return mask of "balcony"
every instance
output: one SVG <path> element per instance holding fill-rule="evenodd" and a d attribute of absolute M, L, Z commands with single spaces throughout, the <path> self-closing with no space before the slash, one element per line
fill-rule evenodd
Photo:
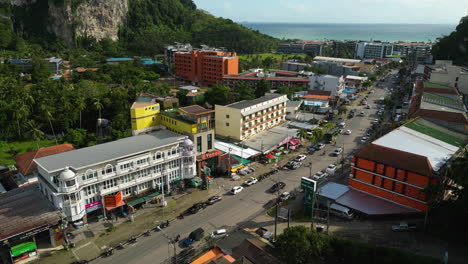
<path fill-rule="evenodd" d="M 265 113 L 266 114 L 257 115 L 249 119 L 246 119 L 242 121 L 245 123 L 246 123 L 259 118 L 266 116 L 266 115 L 281 111 L 282 110 L 286 108 L 287 107 L 280 107 L 276 109 L 274 109 L 272 110 Z"/>
<path fill-rule="evenodd" d="M 285 117 L 285 114 L 281 114 L 278 116 L 276 116 L 269 119 L 266 119 L 265 121 L 255 124 L 252 126 L 244 128 L 243 129 L 242 131 L 246 131 L 252 129 L 253 129 L 262 125 L 263 124 L 267 123 L 276 119 L 281 119 L 284 115 Z"/>

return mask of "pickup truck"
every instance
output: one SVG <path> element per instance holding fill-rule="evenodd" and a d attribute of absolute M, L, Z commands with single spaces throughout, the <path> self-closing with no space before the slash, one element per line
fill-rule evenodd
<path fill-rule="evenodd" d="M 417 229 L 416 225 L 414 224 L 410 224 L 402 222 L 398 225 L 392 225 L 391 230 L 392 228 L 392 231 L 400 232 L 403 231 L 413 231 Z"/>

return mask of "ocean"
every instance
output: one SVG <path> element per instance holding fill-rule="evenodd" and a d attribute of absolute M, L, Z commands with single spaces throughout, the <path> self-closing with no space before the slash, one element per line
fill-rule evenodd
<path fill-rule="evenodd" d="M 320 23 L 265 23 L 243 22 L 241 24 L 249 28 L 260 31 L 260 32 L 277 38 L 309 40 L 347 40 L 382 41 L 395 42 L 399 41 L 410 42 L 433 42 L 439 37 L 450 34 L 455 29 L 456 25 L 442 24 L 342 24 Z"/>

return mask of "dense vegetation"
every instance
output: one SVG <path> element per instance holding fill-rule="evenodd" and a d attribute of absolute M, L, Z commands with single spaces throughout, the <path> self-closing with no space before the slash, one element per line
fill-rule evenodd
<path fill-rule="evenodd" d="M 203 44 L 219 47 L 225 47 L 229 50 L 241 53 L 249 53 L 268 52 L 275 48 L 278 40 L 274 38 L 249 29 L 228 19 L 215 17 L 202 10 L 198 10 L 192 0 L 128 0 L 129 6 L 126 22 L 119 30 L 119 41 L 115 43 L 106 39 L 106 46 L 114 46 L 114 55 L 133 55 L 148 56 L 164 53 L 164 46 L 176 42 L 188 42 L 195 46 Z M 52 52 L 58 55 L 63 53 L 66 57 L 67 49 L 71 44 L 75 48 L 83 48 L 89 51 L 96 51 L 97 46 L 103 46 L 102 42 L 98 44 L 94 39 L 84 36 L 74 36 L 74 43 L 66 43 L 60 40 L 60 36 L 54 36 L 47 29 L 52 22 L 48 14 L 48 1 L 38 1 L 34 3 L 19 7 L 13 7 L 7 4 L 0 4 L 0 14 L 12 15 L 13 22 L 5 18 L 0 21 L 0 48 L 6 48 L 10 50 L 19 51 L 17 45 L 19 39 L 26 40 L 31 43 L 40 45 L 43 50 Z M 79 0 L 70 0 L 73 8 L 87 1 Z M 70 26 L 72 28 L 81 23 L 78 16 Z M 54 0 L 54 4 L 62 4 L 68 0 Z M 11 32 L 11 24 L 16 32 Z"/>
<path fill-rule="evenodd" d="M 453 60 L 454 64 L 463 65 L 468 65 L 468 16 L 466 16 L 461 19 L 459 24 L 456 28 L 456 30 L 449 35 L 442 38 L 438 39 L 432 50 L 435 59 L 442 60 Z"/>
<path fill-rule="evenodd" d="M 286 229 L 278 238 L 275 247 L 280 258 L 286 263 L 296 264 L 307 263 L 321 263 L 320 259 L 324 260 L 324 263 L 359 263 L 364 264 L 369 263 L 394 264 L 392 263 L 432 264 L 439 263 L 438 260 L 428 257 L 420 256 L 400 250 L 342 239 L 315 232 L 303 226 L 295 226 Z"/>

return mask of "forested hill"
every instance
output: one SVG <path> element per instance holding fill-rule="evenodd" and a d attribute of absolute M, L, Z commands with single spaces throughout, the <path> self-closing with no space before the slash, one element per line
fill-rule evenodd
<path fill-rule="evenodd" d="M 202 44 L 219 47 L 225 47 L 230 50 L 240 53 L 252 53 L 269 51 L 276 48 L 276 44 L 279 40 L 252 30 L 227 19 L 216 17 L 196 7 L 192 0 L 50 0 L 12 1 L 0 0 L 0 14 L 4 17 L 0 21 L 0 34 L 4 37 L 0 49 L 14 49 L 16 45 L 15 38 L 23 38 L 29 42 L 39 44 L 47 50 L 59 50 L 65 48 L 87 48 L 94 45 L 95 41 L 110 40 L 117 41 L 119 48 L 130 55 L 153 55 L 162 53 L 164 45 L 176 42 L 188 42 L 195 46 Z M 13 29 L 12 36 L 6 36 L 11 24 Z M 12 17 L 9 22 L 5 17 Z"/>
<path fill-rule="evenodd" d="M 468 16 L 466 16 L 461 19 L 459 24 L 456 28 L 456 30 L 449 35 L 437 40 L 436 44 L 433 47 L 432 52 L 435 59 L 444 60 L 453 60 L 454 64 L 463 65 L 468 65 Z"/>

